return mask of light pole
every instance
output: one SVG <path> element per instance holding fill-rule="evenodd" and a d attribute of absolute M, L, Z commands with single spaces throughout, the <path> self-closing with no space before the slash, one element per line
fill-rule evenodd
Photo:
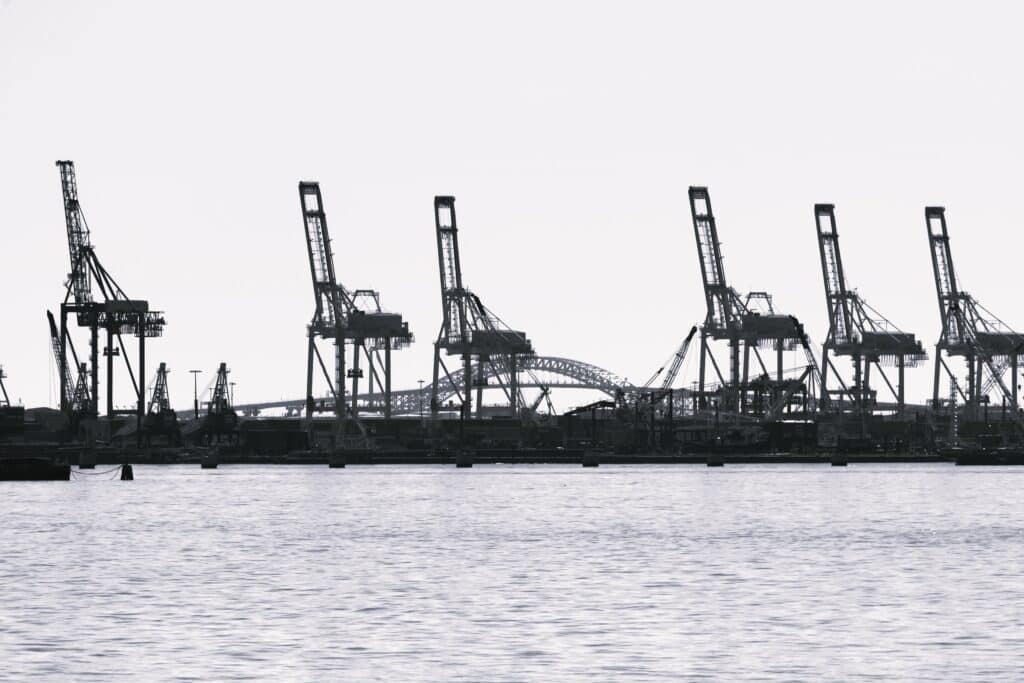
<path fill-rule="evenodd" d="M 195 419 L 199 420 L 199 409 L 197 387 L 197 376 L 202 371 L 193 369 L 193 370 L 188 371 L 193 374 L 194 382 L 194 413 Z"/>

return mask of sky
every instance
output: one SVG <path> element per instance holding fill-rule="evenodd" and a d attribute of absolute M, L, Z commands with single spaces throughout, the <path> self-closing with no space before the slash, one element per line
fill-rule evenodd
<path fill-rule="evenodd" d="M 189 406 L 193 368 L 202 368 L 205 385 L 221 360 L 230 364 L 238 403 L 303 396 L 306 328 L 314 306 L 297 193 L 298 180 L 321 182 L 340 280 L 350 288 L 377 288 L 385 308 L 404 314 L 417 341 L 394 356 L 396 389 L 428 379 L 441 313 L 432 207 L 433 195 L 455 194 L 465 284 L 512 327 L 526 331 L 540 354 L 575 358 L 641 383 L 668 358 L 705 309 L 687 196 L 688 185 L 709 186 L 730 283 L 740 291 L 769 290 L 777 309 L 800 317 L 819 351 L 827 326 L 812 204 L 835 203 L 847 279 L 873 307 L 932 347 L 940 328 L 925 229 L 924 205 L 945 205 L 957 273 L 963 287 L 1009 324 L 1024 330 L 1024 312 L 1015 277 L 1023 245 L 1016 207 L 1024 160 L 1021 9 L 1016 3 L 572 2 L 75 2 L 0 0 L 0 355 L 12 400 L 36 407 L 58 401 L 44 310 L 59 306 L 69 265 L 56 159 L 73 159 L 96 253 L 129 295 L 167 313 L 166 335 L 146 347 L 151 369 L 166 360 L 173 404 Z M 922 400 L 930 393 L 931 365 L 908 371 L 908 399 Z"/>

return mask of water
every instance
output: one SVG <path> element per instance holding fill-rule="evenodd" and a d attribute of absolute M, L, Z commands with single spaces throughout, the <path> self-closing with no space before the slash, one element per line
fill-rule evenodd
<path fill-rule="evenodd" d="M 719 679 L 808 680 L 897 679 L 974 680 L 1021 679 L 1024 674 L 1024 533 L 1022 529 L 1024 468 L 960 468 L 941 464 L 824 466 L 603 466 L 596 470 L 565 466 L 389 467 L 224 467 L 204 472 L 197 466 L 135 467 L 136 480 L 0 484 L 0 599 L 0 675 L 15 680 L 201 679 L 551 681 Z"/>

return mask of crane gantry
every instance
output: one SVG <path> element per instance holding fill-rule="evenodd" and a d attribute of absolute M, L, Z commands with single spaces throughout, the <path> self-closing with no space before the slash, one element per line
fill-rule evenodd
<path fill-rule="evenodd" d="M 871 413 L 877 405 L 876 391 L 871 388 L 871 372 L 873 365 L 895 399 L 897 412 L 902 412 L 905 404 L 904 380 L 906 367 L 913 367 L 926 358 L 926 353 L 914 334 L 903 332 L 865 302 L 855 290 L 848 288 L 839 243 L 834 204 L 815 204 L 814 211 L 829 323 L 828 333 L 822 349 L 821 403 L 823 409 L 837 408 L 842 410 L 845 400 L 859 414 Z M 835 356 L 849 357 L 853 367 L 853 379 L 849 385 L 845 382 L 829 356 L 830 352 Z M 882 367 L 887 364 L 897 366 L 895 386 Z M 839 388 L 829 389 L 829 369 L 834 374 Z"/>
<path fill-rule="evenodd" d="M 483 390 L 487 383 L 485 369 L 488 365 L 509 402 L 512 415 L 516 415 L 523 402 L 518 383 L 518 376 L 522 357 L 534 355 L 532 345 L 524 332 L 511 329 L 483 305 L 479 297 L 463 285 L 455 209 L 453 196 L 435 196 L 434 207 L 442 307 L 442 324 L 435 346 L 430 401 L 431 414 L 436 417 L 441 408 L 439 401 L 441 370 L 448 385 L 454 390 L 462 416 L 469 418 L 473 412 L 471 393 L 474 385 L 477 391 L 476 412 L 480 413 Z M 457 386 L 442 359 L 442 350 L 448 355 L 460 355 L 463 365 L 462 386 Z M 476 377 L 472 373 L 474 356 L 478 360 Z"/>
<path fill-rule="evenodd" d="M 391 351 L 407 347 L 413 338 L 402 315 L 381 311 L 378 292 L 367 289 L 349 291 L 337 279 L 324 206 L 319 183 L 304 181 L 299 183 L 299 194 L 315 301 L 314 313 L 308 329 L 306 392 L 306 418 L 311 421 L 315 411 L 334 410 L 344 437 L 346 420 L 350 417 L 358 421 L 359 399 L 359 381 L 364 375 L 360 359 L 365 358 L 369 372 L 369 394 L 384 393 L 383 412 L 385 418 L 390 418 L 392 409 L 391 386 Z M 318 365 L 327 383 L 333 400 L 324 404 L 314 399 L 314 362 Z M 330 373 L 317 346 L 317 339 L 332 340 L 334 345 L 334 372 Z M 346 344 L 352 347 L 352 366 L 346 371 Z M 351 379 L 351 398 L 346 399 L 346 382 Z"/>
<path fill-rule="evenodd" d="M 145 405 L 143 378 L 145 371 L 145 339 L 161 336 L 165 322 L 163 312 L 150 311 L 148 301 L 130 298 L 101 263 L 91 242 L 90 232 L 80 204 L 73 161 L 56 161 L 60 174 L 71 269 L 67 280 L 64 299 L 61 305 L 58 360 L 61 380 L 61 408 L 64 413 L 93 417 L 98 416 L 100 331 L 106 336 L 103 352 L 106 362 L 105 380 L 106 416 L 111 419 L 118 415 L 136 415 L 136 428 L 140 434 Z M 69 392 L 68 348 L 71 344 L 67 323 L 68 316 L 74 314 L 79 326 L 88 328 L 90 349 L 87 373 L 80 365 L 79 377 L 86 376 L 91 380 L 87 392 Z M 121 356 L 134 389 L 135 409 L 114 409 L 114 359 Z M 133 369 L 124 341 L 124 335 L 134 335 L 138 340 L 138 365 Z"/>
<path fill-rule="evenodd" d="M 969 294 L 960 289 L 954 269 L 944 207 L 931 206 L 924 209 L 942 329 L 936 348 L 932 404 L 937 410 L 941 404 L 940 395 L 943 371 L 949 380 L 949 393 L 958 395 L 968 416 L 976 416 L 980 406 L 986 402 L 991 391 L 997 387 L 1004 403 L 1018 417 L 1018 369 L 1020 356 L 1024 349 L 1024 334 L 1015 331 L 984 307 Z M 960 380 L 946 362 L 947 357 L 962 357 L 966 365 L 966 378 Z M 1010 387 L 1006 384 L 1003 376 L 1010 369 Z"/>

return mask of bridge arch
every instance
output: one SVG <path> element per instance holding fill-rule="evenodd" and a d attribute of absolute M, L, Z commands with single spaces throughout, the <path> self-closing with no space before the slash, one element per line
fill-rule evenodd
<path fill-rule="evenodd" d="M 595 390 L 603 393 L 610 398 L 615 398 L 619 392 L 628 392 L 635 390 L 634 386 L 617 374 L 592 364 L 568 358 L 551 356 L 527 356 L 520 360 L 519 387 L 524 388 L 561 388 Z M 422 388 L 392 391 L 392 415 L 416 415 L 430 408 L 431 385 L 426 385 Z M 241 414 L 258 415 L 262 410 L 283 409 L 290 415 L 304 414 L 305 400 L 298 399 L 240 405 L 234 406 Z M 454 387 L 463 385 L 463 369 L 461 368 L 439 381 L 438 399 L 443 405 L 453 399 L 458 393 Z M 360 395 L 359 411 L 376 412 L 382 411 L 384 398 L 382 393 Z M 484 377 L 489 380 L 499 375 L 493 366 L 486 364 L 484 368 Z M 324 409 L 333 406 L 333 398 L 325 398 L 318 401 Z M 471 371 L 475 376 L 480 370 L 475 362 L 471 367 Z"/>

